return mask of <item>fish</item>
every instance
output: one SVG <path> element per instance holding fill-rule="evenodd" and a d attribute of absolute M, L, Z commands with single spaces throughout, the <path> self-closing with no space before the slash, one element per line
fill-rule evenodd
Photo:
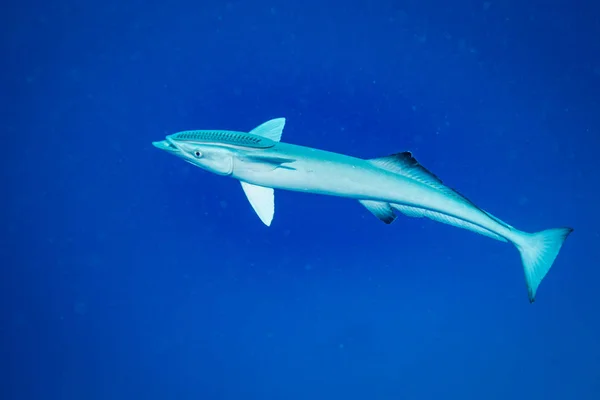
<path fill-rule="evenodd" d="M 274 118 L 247 132 L 230 130 L 187 130 L 168 135 L 164 140 L 153 142 L 154 146 L 206 171 L 238 180 L 251 206 L 261 221 L 267 226 L 271 226 L 275 210 L 274 189 L 342 197 L 356 200 L 384 224 L 391 224 L 400 215 L 417 218 L 425 218 L 474 232 L 501 242 L 512 243 L 520 253 L 528 295 L 529 302 L 533 304 L 540 284 L 550 270 L 566 239 L 574 229 L 570 227 L 553 228 L 531 233 L 519 230 L 481 208 L 456 190 L 444 184 L 441 179 L 418 162 L 411 152 L 405 151 L 371 159 L 363 159 L 343 154 L 282 142 L 281 140 L 286 118 Z"/>

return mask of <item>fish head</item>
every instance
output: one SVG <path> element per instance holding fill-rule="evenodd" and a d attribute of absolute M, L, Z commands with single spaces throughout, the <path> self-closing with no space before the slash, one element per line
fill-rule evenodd
<path fill-rule="evenodd" d="M 233 171 L 233 157 L 232 150 L 226 147 L 210 143 L 201 143 L 190 141 L 180 140 L 174 135 L 168 135 L 164 141 L 152 142 L 154 146 L 176 156 L 193 165 L 213 173 L 224 176 L 231 175 Z"/>

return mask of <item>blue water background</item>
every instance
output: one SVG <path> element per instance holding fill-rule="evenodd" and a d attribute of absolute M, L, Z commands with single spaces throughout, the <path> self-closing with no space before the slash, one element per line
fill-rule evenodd
<path fill-rule="evenodd" d="M 489 399 L 600 399 L 600 238 L 598 205 L 600 201 L 600 9 L 593 1 L 475 1 L 137 1 L 12 0 L 3 6 L 1 32 L 2 230 L 0 292 L 1 398 L 6 399 L 216 399 Z M 410 149 L 421 163 L 479 205 L 520 229 L 531 231 L 567 225 L 575 228 L 538 293 L 537 302 L 529 305 L 519 255 L 512 246 L 428 220 L 400 217 L 391 227 L 380 222 L 353 200 L 277 191 L 275 220 L 269 229 L 260 223 L 236 181 L 212 175 L 153 148 L 150 143 L 178 130 L 207 128 L 249 130 L 272 117 L 287 117 L 283 140 L 370 159 Z"/>

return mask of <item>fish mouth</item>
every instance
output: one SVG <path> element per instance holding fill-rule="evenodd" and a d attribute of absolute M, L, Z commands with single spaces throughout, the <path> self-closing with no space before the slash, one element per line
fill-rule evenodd
<path fill-rule="evenodd" d="M 178 147 L 171 141 L 167 139 L 165 140 L 152 142 L 153 145 L 157 148 L 165 151 L 172 152 L 178 152 L 180 151 Z"/>

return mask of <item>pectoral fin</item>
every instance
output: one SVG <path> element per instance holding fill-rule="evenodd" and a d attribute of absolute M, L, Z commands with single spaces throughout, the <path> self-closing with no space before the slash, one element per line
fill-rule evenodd
<path fill-rule="evenodd" d="M 255 185 L 240 181 L 241 185 L 246 196 L 254 210 L 264 224 L 270 226 L 274 216 L 274 189 Z"/>
<path fill-rule="evenodd" d="M 295 170 L 295 168 L 291 166 L 285 164 L 290 164 L 294 163 L 297 159 L 290 158 L 286 158 L 277 156 L 273 156 L 256 154 L 242 156 L 244 160 L 251 161 L 255 164 L 253 167 L 256 168 L 256 164 L 259 164 L 265 166 L 269 171 L 277 168 Z"/>
<path fill-rule="evenodd" d="M 251 131 L 249 133 L 265 137 L 274 141 L 278 143 L 281 139 L 283 129 L 285 125 L 285 118 L 276 118 L 266 122 L 255 128 Z"/>

